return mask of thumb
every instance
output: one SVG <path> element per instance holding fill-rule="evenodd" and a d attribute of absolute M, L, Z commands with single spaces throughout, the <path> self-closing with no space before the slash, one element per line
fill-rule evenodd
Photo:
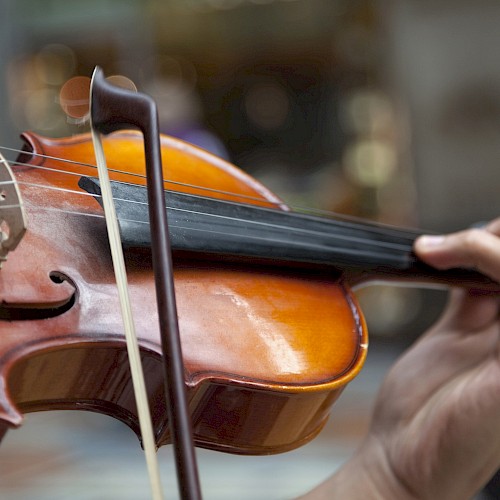
<path fill-rule="evenodd" d="M 418 257 L 428 264 L 439 269 L 446 269 L 459 267 L 475 269 L 495 280 L 500 282 L 500 238 L 487 229 L 471 229 L 447 235 L 431 236 L 423 236 L 417 239 L 414 245 L 414 250 Z"/>

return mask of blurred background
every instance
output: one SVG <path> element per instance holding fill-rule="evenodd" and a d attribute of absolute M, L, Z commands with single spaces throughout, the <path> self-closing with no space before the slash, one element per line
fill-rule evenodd
<path fill-rule="evenodd" d="M 0 0 L 0 145 L 20 147 L 19 134 L 28 129 L 49 137 L 61 137 L 87 131 L 86 126 L 64 114 L 58 95 L 65 81 L 77 75 L 90 76 L 95 65 L 101 65 L 107 74 L 126 75 L 158 101 L 162 131 L 198 145 L 228 159 L 263 182 L 292 206 L 311 207 L 393 224 L 446 232 L 490 219 L 500 213 L 500 29 L 500 4 L 494 0 L 397 0 L 43 0 Z M 365 371 L 343 394 L 325 431 L 311 444 L 290 454 L 262 458 L 236 457 L 200 451 L 202 483 L 208 498 L 292 498 L 317 484 L 351 453 L 365 432 L 375 391 L 390 363 L 438 314 L 445 299 L 445 292 L 378 286 L 358 292 L 371 330 L 371 348 Z M 0 449 L 0 497 L 5 498 L 148 498 L 149 492 L 137 440 L 122 425 L 99 415 L 50 413 L 27 416 L 24 428 L 8 433 Z M 165 483 L 171 499 L 176 497 L 174 473 L 166 471 Z M 160 450 L 166 469 L 173 469 L 170 449 Z"/>

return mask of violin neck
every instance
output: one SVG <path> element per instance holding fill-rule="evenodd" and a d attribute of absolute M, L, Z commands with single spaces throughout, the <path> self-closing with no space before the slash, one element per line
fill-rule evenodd
<path fill-rule="evenodd" d="M 341 270 L 355 284 L 368 281 L 381 280 L 416 281 L 448 285 L 453 284 L 480 285 L 491 282 L 478 273 L 463 269 L 443 272 L 434 269 L 418 260 L 412 250 L 413 243 L 419 233 L 387 226 L 332 219 L 248 205 L 182 193 L 168 191 L 165 196 L 166 200 L 172 250 L 210 256 L 220 260 L 240 261 L 274 265 Z M 112 182 L 112 189 L 121 230 L 122 242 L 125 247 L 150 247 L 151 240 L 148 222 L 147 193 L 144 186 Z M 99 180 L 83 176 L 78 185 L 100 200 Z"/>

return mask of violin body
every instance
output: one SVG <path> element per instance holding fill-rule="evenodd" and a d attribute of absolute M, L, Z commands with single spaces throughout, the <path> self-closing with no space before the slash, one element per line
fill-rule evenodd
<path fill-rule="evenodd" d="M 185 379 L 195 442 L 198 446 L 240 454 L 271 454 L 293 449 L 312 439 L 321 429 L 343 387 L 360 371 L 366 355 L 367 331 L 363 316 L 341 272 L 289 266 L 277 266 L 184 254 L 174 254 L 174 278 L 185 370 Z M 92 166 L 95 162 L 89 135 L 56 140 L 25 133 L 26 151 L 19 159 L 21 165 L 13 167 L 27 212 L 29 226 L 24 238 L 0 271 L 0 378 L 0 425 L 3 430 L 21 425 L 23 412 L 78 408 L 103 413 L 123 421 L 140 435 L 119 305 L 102 209 L 97 201 L 77 186 L 81 175 L 96 176 Z M 162 136 L 161 141 L 165 177 L 180 184 L 169 184 L 167 189 L 288 210 L 285 204 L 258 182 L 225 161 L 184 142 Z M 126 255 L 127 272 L 157 445 L 170 443 L 161 364 L 161 352 L 150 251 L 143 248 L 127 248 Z M 115 180 L 144 185 L 143 136 L 132 132 L 118 132 L 103 139 L 109 169 L 127 172 L 110 175 Z M 56 158 L 71 158 L 70 165 Z"/>

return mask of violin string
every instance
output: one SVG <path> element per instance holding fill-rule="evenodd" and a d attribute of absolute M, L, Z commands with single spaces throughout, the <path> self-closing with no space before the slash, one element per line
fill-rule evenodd
<path fill-rule="evenodd" d="M 337 234 L 335 232 L 329 233 L 303 228 L 298 228 L 260 221 L 246 219 L 239 217 L 231 217 L 214 213 L 204 212 L 191 210 L 175 207 L 171 207 L 167 205 L 167 210 L 171 212 L 181 212 L 196 215 L 211 217 L 233 221 L 251 225 L 273 229 L 286 230 L 294 233 L 320 237 L 334 241 L 341 240 L 353 243 L 370 244 L 376 247 L 387 250 L 396 250 L 409 251 L 411 246 L 400 243 L 383 242 L 367 238 Z M 80 191 L 54 186 L 41 185 L 24 181 L 18 181 L 18 184 L 38 188 L 47 189 L 52 191 L 61 192 L 84 196 L 89 196 L 95 198 L 102 198 L 102 195 L 92 194 L 84 191 Z M 145 202 L 114 197 L 114 201 L 145 206 L 148 204 Z M 131 222 L 145 223 L 145 221 L 132 220 L 119 218 L 119 220 Z M 189 229 L 189 228 L 181 226 L 174 226 L 180 229 Z M 222 234 L 219 231 L 213 233 Z"/>
<path fill-rule="evenodd" d="M 368 231 L 387 236 L 389 231 L 391 230 L 400 232 L 400 230 L 391 226 L 374 223 L 368 223 L 364 221 L 362 226 L 364 231 Z M 327 219 L 333 224 L 337 223 L 341 224 L 349 223 L 357 225 L 354 229 L 359 229 L 361 225 L 358 219 L 354 218 L 350 219 L 342 218 L 337 221 L 333 218 L 329 217 L 324 217 L 322 218 Z M 23 163 L 22 165 L 27 165 L 34 168 L 57 173 L 71 175 L 81 177 L 82 173 L 62 171 L 48 167 L 40 166 L 31 166 L 33 165 Z M 404 230 L 408 234 L 412 234 L 416 236 L 422 232 L 414 230 Z M 266 208 L 253 205 L 254 210 L 269 210 Z M 243 205 L 242 203 L 226 200 L 225 203 L 232 203 L 236 205 Z M 309 214 L 302 212 L 291 212 L 289 213 L 297 214 L 310 215 L 314 217 L 314 214 Z M 191 194 L 177 192 L 181 196 L 198 196 Z M 76 194 L 81 194 L 90 195 L 82 191 L 77 191 L 73 190 L 72 192 Z M 40 186 L 41 189 L 45 188 L 50 189 L 50 186 Z M 121 200 L 125 202 L 132 202 L 132 200 Z M 331 212 L 322 212 L 332 216 Z M 262 199 L 252 198 L 261 202 L 262 202 Z M 184 186 L 193 187 L 195 186 L 183 184 Z M 239 195 L 231 193 L 234 197 Z M 367 243 L 372 240 L 366 239 Z M 239 220 L 234 217 L 235 222 Z M 125 184 L 134 185 L 130 183 L 123 183 Z M 213 214 L 204 214 L 208 216 Z M 18 162 L 17 164 L 22 164 Z"/>
<path fill-rule="evenodd" d="M 5 150 L 13 152 L 20 154 L 28 154 L 34 157 L 44 159 L 52 160 L 68 164 L 85 167 L 89 167 L 95 170 L 97 175 L 97 166 L 93 164 L 84 163 L 79 161 L 42 154 L 4 146 L 0 146 L 0 150 Z M 117 173 L 125 173 L 129 174 L 133 176 L 142 177 L 146 177 L 142 174 L 130 172 L 126 172 L 118 170 L 108 169 L 110 171 Z M 34 165 L 27 163 L 23 163 L 15 161 L 14 164 L 29 166 L 34 168 L 41 167 L 38 165 Z M 59 172 L 67 172 L 63 171 L 57 170 Z"/>
<path fill-rule="evenodd" d="M 260 221 L 250 221 L 244 219 L 191 211 L 183 209 L 177 209 L 185 212 L 216 217 L 222 217 L 240 222 L 258 224 L 272 228 L 305 233 L 313 235 L 318 235 L 324 238 L 329 237 L 335 240 L 343 239 L 348 241 L 374 245 L 381 249 L 392 250 L 400 250 L 408 252 L 412 249 L 411 245 L 405 245 L 382 242 L 367 238 L 362 238 L 350 236 L 344 236 L 337 234 L 331 234 L 299 228 L 284 227 L 279 225 L 267 223 Z M 388 230 L 395 230 L 390 226 L 385 227 L 382 225 L 364 223 L 364 229 L 375 233 L 380 232 L 386 235 Z M 62 174 L 81 176 L 79 173 L 63 170 L 53 169 L 48 167 L 23 163 L 32 168 L 37 168 Z M 80 195 L 93 196 L 92 194 L 81 191 L 77 191 L 64 188 L 58 188 L 54 186 L 37 186 L 41 188 L 53 189 L 65 192 L 72 192 Z M 72 160 L 60 159 L 51 156 L 37 155 L 55 160 L 62 161 L 76 165 L 81 165 L 96 169 L 95 165 L 80 163 Z M 266 239 L 270 242 L 284 242 L 281 240 L 273 240 L 269 238 L 260 238 L 255 236 L 252 238 L 261 240 Z M 204 188 L 196 186 L 177 183 L 177 184 L 195 188 L 204 189 Z M 124 173 L 138 177 L 144 177 L 140 174 L 130 173 L 123 172 Z M 177 228 L 186 230 L 191 229 L 181 226 L 176 226 Z M 134 200 L 119 200 L 130 204 Z M 144 223 L 143 221 L 139 221 L 127 220 L 133 223 Z M 247 197 L 262 202 L 263 200 L 259 198 Z M 240 195 L 232 193 L 224 193 L 239 197 Z M 329 216 L 333 215 L 329 212 L 321 211 Z M 359 229 L 360 223 L 358 222 L 354 229 Z M 264 208 L 252 206 L 256 210 Z M 329 219 L 332 223 L 336 223 L 335 219 Z M 203 230 L 208 234 L 211 230 Z M 11 150 L 18 151 L 11 148 L 3 148 Z M 217 190 L 210 190 L 214 192 L 221 192 Z M 117 173 L 122 171 L 117 170 L 113 170 Z M 406 231 L 408 235 L 412 231 Z M 16 164 L 23 164 L 21 161 Z M 356 220 L 355 217 L 349 220 Z M 80 214 L 83 215 L 92 215 L 90 214 Z M 184 193 L 178 193 L 180 196 Z M 135 202 L 143 204 L 143 202 Z"/>
<path fill-rule="evenodd" d="M 370 243 L 380 247 L 396 249 L 406 249 L 409 247 L 396 244 L 385 243 L 374 241 L 369 239 L 350 236 L 344 236 L 336 234 L 331 234 L 300 228 L 292 228 L 285 226 L 258 221 L 248 220 L 239 218 L 224 216 L 216 214 L 170 207 L 166 207 L 170 210 L 173 210 L 200 215 L 223 218 L 239 222 L 264 226 L 277 229 L 284 229 L 297 232 L 305 233 L 318 236 L 347 240 L 353 242 L 366 243 Z M 47 189 L 55 191 L 70 193 L 77 195 L 89 196 L 99 198 L 101 195 L 95 195 L 86 192 L 53 186 L 41 185 L 33 183 L 29 183 L 24 181 L 19 181 L 20 184 L 43 189 Z M 126 203 L 135 203 L 146 206 L 145 202 L 115 198 L 116 201 L 120 201 Z M 71 172 L 67 174 L 77 175 L 81 175 Z M 142 222 L 140 221 L 130 221 L 133 222 Z M 260 207 L 255 207 L 256 210 Z"/>
<path fill-rule="evenodd" d="M 283 202 L 275 202 L 248 195 L 234 193 L 211 188 L 193 185 L 175 181 L 164 180 L 164 184 L 172 184 L 193 189 L 205 191 L 217 194 L 221 194 L 236 197 L 250 201 L 264 202 L 273 205 L 282 206 Z M 82 173 L 59 170 L 54 168 L 31 164 L 23 162 L 16 162 L 15 164 L 19 166 L 27 166 L 36 169 L 66 175 L 70 175 L 78 177 L 83 177 Z M 138 177 L 145 178 L 145 175 L 133 173 L 130 174 L 122 171 L 109 169 L 111 171 L 117 173 L 128 175 L 133 175 Z M 123 184 L 132 185 L 136 186 L 138 185 L 133 183 L 120 181 Z M 91 165 L 83 164 L 79 165 L 96 168 Z M 176 191 L 179 195 L 183 195 L 184 193 Z M 78 193 L 75 189 L 73 192 Z"/>
<path fill-rule="evenodd" d="M 251 235 L 238 234 L 238 238 L 250 240 L 250 242 L 285 243 L 290 246 L 294 246 L 298 248 L 321 250 L 331 250 L 335 248 L 331 245 L 324 245 L 314 244 L 310 242 L 304 243 L 276 238 L 266 236 L 266 237 Z M 100 214 L 94 214 L 52 207 L 37 207 L 37 209 L 49 212 L 56 212 L 85 217 L 91 217 L 99 219 L 104 219 L 104 215 Z M 209 235 L 228 235 L 228 232 L 217 231 L 209 229 L 197 228 L 188 227 L 171 223 L 168 227 L 175 229 L 205 233 Z M 410 252 L 412 247 L 409 245 L 392 246 L 388 249 L 386 244 L 377 245 L 382 250 L 400 250 L 404 252 Z M 122 222 L 141 224 L 149 226 L 149 222 L 119 217 L 118 220 Z M 347 238 L 343 238 L 350 241 L 353 239 Z M 14 204 L 11 208 L 16 208 Z M 376 242 L 369 241 L 372 244 Z M 364 241 L 360 240 L 361 244 Z M 1 208 L 8 208 L 6 207 L 0 207 Z"/>
<path fill-rule="evenodd" d="M 277 244 L 284 243 L 289 246 L 293 246 L 297 248 L 306 250 L 311 249 L 322 251 L 332 250 L 338 248 L 330 245 L 322 245 L 309 242 L 305 243 L 276 238 L 264 237 L 253 235 L 238 234 L 238 238 L 246 239 L 252 242 L 277 243 Z M 88 213 L 62 209 L 53 207 L 37 207 L 38 210 L 60 213 L 85 217 L 93 217 L 99 219 L 105 219 L 104 215 L 100 214 L 90 214 Z M 226 235 L 227 233 L 210 229 L 196 228 L 190 228 L 174 224 L 169 224 L 169 228 L 205 233 L 209 235 Z M 123 218 L 117 218 L 121 222 L 130 222 L 149 226 L 149 222 L 145 221 L 141 221 Z M 352 250 L 346 249 L 343 246 L 341 250 L 347 254 L 351 252 L 356 253 Z M 364 251 L 365 255 L 378 255 L 376 252 Z M 410 251 L 412 247 L 408 246 L 405 251 Z"/>
<path fill-rule="evenodd" d="M 250 201 L 263 202 L 273 205 L 280 206 L 284 204 L 282 201 L 263 200 L 263 199 L 255 196 L 231 192 L 209 187 L 191 184 L 173 180 L 163 179 L 164 183 L 212 193 L 236 197 Z M 32 156 L 43 159 L 48 159 L 94 169 L 98 168 L 95 165 L 37 153 L 29 152 Z M 25 162 L 21 162 L 16 160 L 13 164 L 17 165 L 30 167 L 36 169 L 41 169 L 56 172 L 62 174 L 83 175 L 75 172 L 69 172 L 64 170 L 54 169 L 39 165 L 35 165 Z M 143 179 L 146 179 L 146 175 L 125 170 L 113 169 L 109 168 L 108 171 L 118 174 L 127 175 Z M 26 151 L 0 146 L 0 151 L 2 149 L 26 154 Z"/>
<path fill-rule="evenodd" d="M 358 227 L 363 223 L 371 230 L 381 229 L 382 232 L 389 230 L 394 229 L 391 225 L 373 221 L 367 222 L 355 216 L 351 216 L 317 208 L 286 204 L 288 207 L 300 213 L 316 215 L 346 222 L 351 222 Z M 164 179 L 164 183 L 212 193 L 230 196 L 240 199 L 273 205 L 280 207 L 286 205 L 283 201 L 274 201 L 261 198 L 254 196 L 216 189 L 172 180 Z M 29 154 L 37 158 L 53 160 L 65 163 L 96 169 L 95 165 L 38 153 L 30 152 L 10 147 L 0 146 L 0 150 L 6 150 L 22 154 Z M 63 174 L 75 175 L 79 176 L 83 175 L 78 173 L 65 171 L 28 163 L 16 161 L 16 165 L 26 166 L 37 169 L 43 169 Z M 109 169 L 110 172 L 131 176 L 144 179 L 147 177 L 143 174 L 117 169 Z M 404 230 L 417 235 L 423 232 L 418 229 L 411 229 L 409 228 Z"/>

